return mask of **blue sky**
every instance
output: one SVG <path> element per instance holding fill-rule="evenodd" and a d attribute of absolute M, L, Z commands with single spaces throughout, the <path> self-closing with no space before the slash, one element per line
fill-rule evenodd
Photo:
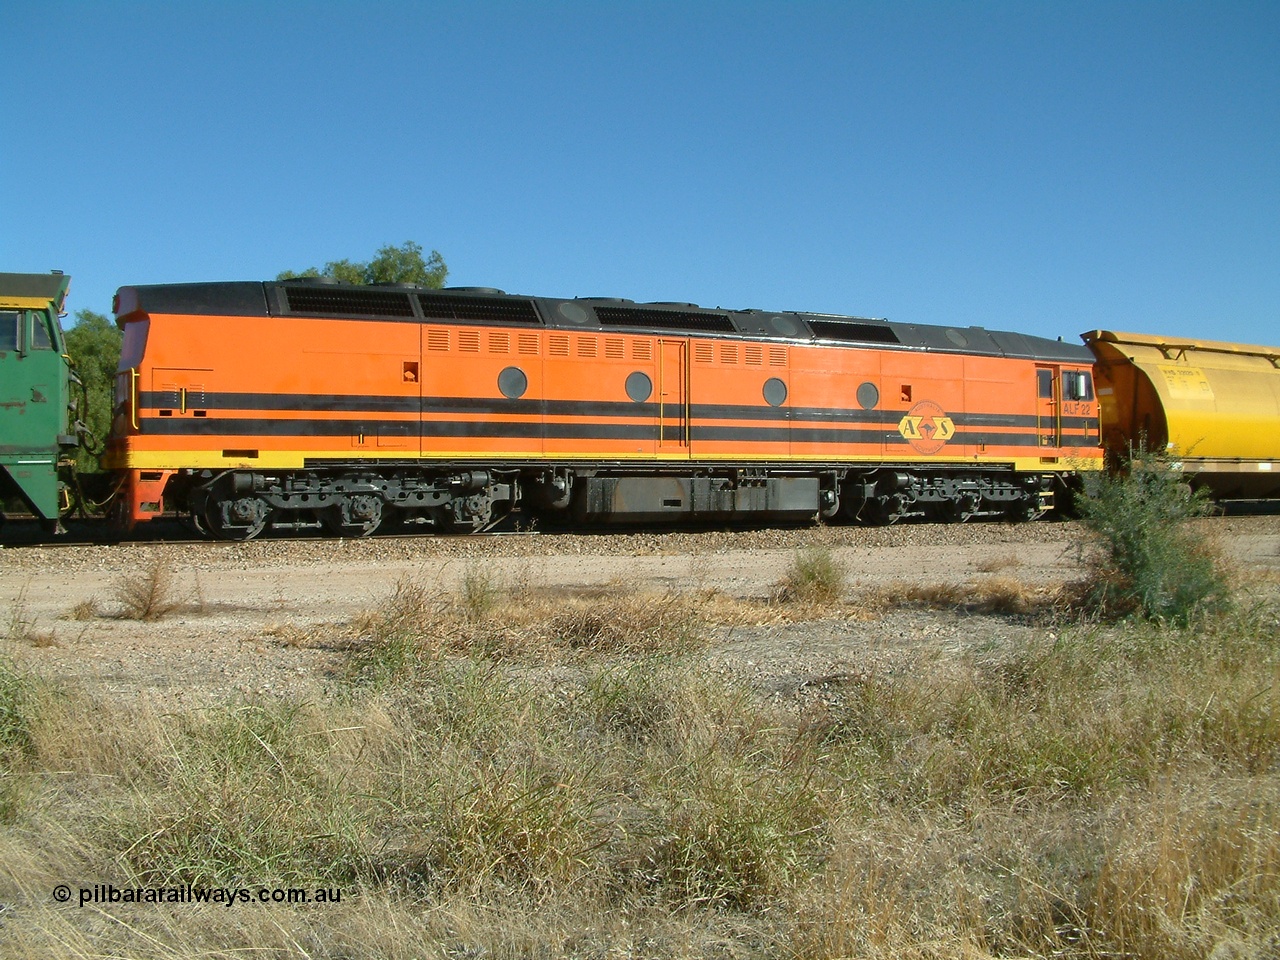
<path fill-rule="evenodd" d="M 258 279 L 340 258 L 369 259 L 380 245 L 414 240 L 445 255 L 452 283 L 549 296 L 602 296 L 828 312 L 1009 329 L 1070 339 L 1097 327 L 1280 345 L 1280 2 L 971 2 L 473 2 L 155 3 L 6 0 L 0 30 L 23 55 L 0 78 L 0 122 L 11 137 L 0 158 L 0 201 L 6 217 L 0 271 L 66 270 L 73 278 L 69 308 L 108 312 L 115 287 L 135 283 Z"/>

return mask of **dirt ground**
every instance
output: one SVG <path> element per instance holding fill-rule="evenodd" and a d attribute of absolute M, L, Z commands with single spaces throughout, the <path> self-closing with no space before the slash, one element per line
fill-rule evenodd
<path fill-rule="evenodd" d="M 511 536 L 479 538 L 378 538 L 370 540 L 257 541 L 246 544 L 183 542 L 160 544 L 13 546 L 0 549 L 0 651 L 43 676 L 82 684 L 107 697 L 154 696 L 176 708 L 253 696 L 321 696 L 343 654 L 330 649 L 292 646 L 282 640 L 288 628 L 341 623 L 382 604 L 403 577 L 446 591 L 480 571 L 500 586 L 519 584 L 523 589 L 597 587 L 651 591 L 714 589 L 735 597 L 766 597 L 773 591 L 800 547 L 827 546 L 848 571 L 849 595 L 895 581 L 932 585 L 976 582 L 985 577 L 1008 577 L 1033 586 L 1065 583 L 1081 576 L 1088 549 L 1083 531 L 1072 522 L 1021 525 L 910 526 L 883 529 L 823 528 L 734 532 Z M 853 618 L 722 631 L 707 656 L 712 666 L 745 671 L 762 691 L 786 690 L 825 673 L 846 670 L 868 651 L 894 644 L 970 645 L 996 642 L 1032 628 L 1009 618 L 904 608 L 870 619 Z M 1259 590 L 1275 590 L 1280 582 L 1280 516 L 1202 520 L 1202 529 Z M 179 606 L 157 622 L 144 622 L 120 617 L 122 584 L 147 576 L 159 565 Z"/>

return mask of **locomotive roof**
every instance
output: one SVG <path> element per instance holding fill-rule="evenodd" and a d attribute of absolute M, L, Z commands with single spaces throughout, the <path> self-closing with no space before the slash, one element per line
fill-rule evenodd
<path fill-rule="evenodd" d="M 0 296 L 25 300 L 38 300 L 48 303 L 52 302 L 61 310 L 70 281 L 70 277 L 60 272 L 52 272 L 47 274 L 0 273 Z"/>
<path fill-rule="evenodd" d="M 510 295 L 492 288 L 452 287 L 438 290 L 406 285 L 358 286 L 312 278 L 265 282 L 218 282 L 120 287 L 116 299 L 118 322 L 134 312 L 259 317 L 295 316 L 340 319 L 534 326 L 604 332 L 639 332 L 738 337 L 1088 363 L 1093 357 L 1084 346 L 1051 339 L 982 328 L 903 323 L 881 319 L 787 311 L 733 310 L 670 302 L 637 303 L 630 300 L 594 297 L 562 299 Z"/>

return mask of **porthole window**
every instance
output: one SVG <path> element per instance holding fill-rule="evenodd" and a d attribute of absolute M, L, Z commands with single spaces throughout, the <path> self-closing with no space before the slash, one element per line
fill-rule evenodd
<path fill-rule="evenodd" d="M 880 396 L 879 391 L 875 384 L 870 382 L 864 382 L 857 387 L 856 395 L 857 401 L 862 408 L 868 410 L 875 408 L 879 401 Z"/>
<path fill-rule="evenodd" d="M 765 383 L 763 387 L 763 396 L 766 402 L 772 406 L 779 406 L 784 403 L 787 397 L 787 386 L 783 381 L 777 378 L 769 378 Z"/>
<path fill-rule="evenodd" d="M 521 398 L 527 390 L 528 382 L 526 374 L 519 367 L 511 366 L 502 370 L 498 377 L 498 388 L 504 397 L 515 400 Z"/>
<path fill-rule="evenodd" d="M 642 403 L 649 399 L 652 393 L 652 382 L 649 376 L 642 372 L 636 371 L 628 375 L 625 382 L 625 389 L 629 398 L 636 403 Z"/>

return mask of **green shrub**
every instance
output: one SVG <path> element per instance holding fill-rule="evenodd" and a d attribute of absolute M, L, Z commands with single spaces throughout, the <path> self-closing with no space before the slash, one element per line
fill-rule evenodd
<path fill-rule="evenodd" d="M 1122 470 L 1094 481 L 1077 503 L 1083 523 L 1102 540 L 1103 558 L 1092 585 L 1090 600 L 1107 612 L 1137 612 L 1151 620 L 1185 624 L 1197 614 L 1220 610 L 1229 603 L 1226 573 L 1209 545 L 1197 539 L 1187 523 L 1210 512 L 1212 506 L 1203 492 L 1190 489 L 1180 471 L 1163 458 L 1135 450 Z"/>
<path fill-rule="evenodd" d="M 794 601 L 821 604 L 835 603 L 839 600 L 845 587 L 846 573 L 844 565 L 826 547 L 808 547 L 797 551 L 787 572 L 779 586 L 778 597 L 784 601 Z"/>

